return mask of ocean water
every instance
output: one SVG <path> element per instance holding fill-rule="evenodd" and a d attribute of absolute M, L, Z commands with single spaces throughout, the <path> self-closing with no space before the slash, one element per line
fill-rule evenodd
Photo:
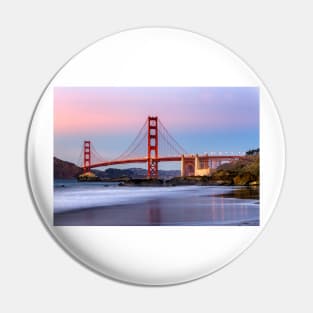
<path fill-rule="evenodd" d="M 94 225 L 101 226 L 126 226 L 187 225 L 238 225 L 255 226 L 259 225 L 259 199 L 258 190 L 245 187 L 225 186 L 187 186 L 165 187 L 134 187 L 118 186 L 118 183 L 91 182 L 78 182 L 74 180 L 55 180 L 54 185 L 54 225 L 66 225 L 70 226 L 81 225 L 90 226 Z"/>

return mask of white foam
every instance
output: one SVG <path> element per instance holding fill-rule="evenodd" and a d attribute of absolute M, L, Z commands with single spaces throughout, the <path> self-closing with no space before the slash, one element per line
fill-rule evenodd
<path fill-rule="evenodd" d="M 185 197 L 207 195 L 221 194 L 229 190 L 224 187 L 189 186 L 167 187 L 126 187 L 112 186 L 104 187 L 103 185 L 93 186 L 88 186 L 83 186 L 59 188 L 55 188 L 54 193 L 54 211 L 57 213 L 88 208 L 107 206 L 111 205 L 128 204 L 142 203 L 149 200 L 158 199 L 184 198 Z"/>

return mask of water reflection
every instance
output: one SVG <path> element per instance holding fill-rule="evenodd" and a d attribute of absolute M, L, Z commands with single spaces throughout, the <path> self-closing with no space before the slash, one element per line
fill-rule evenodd
<path fill-rule="evenodd" d="M 148 204 L 148 220 L 150 225 L 162 225 L 161 220 L 161 213 L 160 204 L 158 200 L 150 200 L 152 201 L 148 201 L 147 206 Z"/>
<path fill-rule="evenodd" d="M 243 225 L 254 226 L 259 225 L 259 193 L 258 188 L 223 187 L 223 189 L 215 187 L 192 186 L 194 187 L 187 189 L 182 192 L 174 187 L 163 194 L 156 194 L 150 199 L 145 199 L 141 194 L 143 189 L 138 189 L 139 196 L 128 203 L 103 205 L 97 207 L 78 210 L 74 210 L 60 213 L 54 215 L 54 225 L 103 225 L 128 226 L 132 225 L 137 226 L 178 225 L 217 225 Z M 115 187 L 115 192 L 117 198 L 119 194 L 117 187 Z M 133 188 L 132 192 L 137 191 Z"/>

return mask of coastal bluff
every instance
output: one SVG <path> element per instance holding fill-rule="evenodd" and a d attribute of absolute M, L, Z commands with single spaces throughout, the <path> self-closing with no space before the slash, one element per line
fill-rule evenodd
<path fill-rule="evenodd" d="M 56 157 L 55 156 L 53 160 L 54 162 L 54 179 L 74 179 L 78 177 L 82 172 L 82 169 L 73 163 L 66 161 L 64 161 Z"/>

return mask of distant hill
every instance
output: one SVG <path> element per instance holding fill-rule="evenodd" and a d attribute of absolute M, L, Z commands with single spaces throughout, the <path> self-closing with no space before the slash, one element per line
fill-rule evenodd
<path fill-rule="evenodd" d="M 133 168 L 123 169 L 109 168 L 104 171 L 96 170 L 92 170 L 98 177 L 103 178 L 118 178 L 127 176 L 128 177 L 136 179 L 145 178 L 147 177 L 147 170 L 142 168 Z M 180 171 L 178 170 L 159 170 L 159 178 L 164 179 L 172 178 L 173 177 L 180 176 Z"/>
<path fill-rule="evenodd" d="M 147 170 L 142 168 L 134 168 L 122 169 L 112 168 L 108 168 L 104 171 L 93 169 L 92 168 L 92 172 L 98 177 L 107 179 L 112 178 L 118 178 L 127 176 L 128 177 L 136 179 L 142 178 L 146 178 L 147 174 Z M 82 173 L 82 169 L 76 165 L 70 162 L 64 161 L 55 157 L 54 158 L 54 179 L 71 179 L 75 178 Z M 180 176 L 180 170 L 159 170 L 159 177 L 162 179 L 168 179 L 173 177 Z"/>
<path fill-rule="evenodd" d="M 96 174 L 98 177 L 107 179 L 110 178 L 118 178 L 128 176 L 126 177 L 131 177 L 142 178 L 146 177 L 146 173 L 147 173 L 145 169 L 139 168 L 120 169 L 114 168 L 107 168 L 107 169 L 103 171 L 94 169 L 92 169 L 92 172 Z"/>

